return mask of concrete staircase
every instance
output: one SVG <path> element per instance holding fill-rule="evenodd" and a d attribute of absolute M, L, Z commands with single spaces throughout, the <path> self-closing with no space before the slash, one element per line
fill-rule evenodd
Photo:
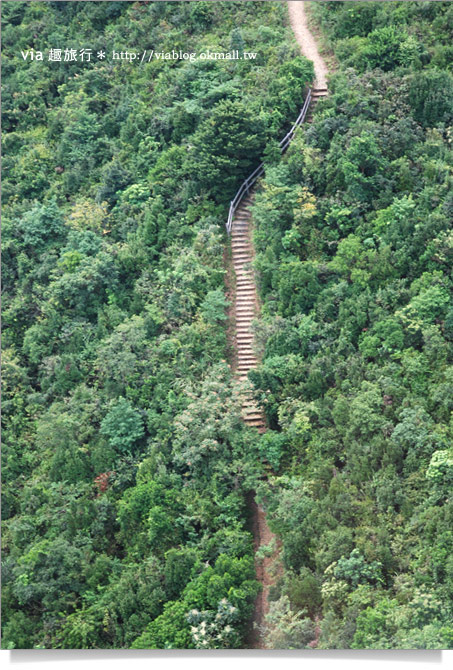
<path fill-rule="evenodd" d="M 251 215 L 250 210 L 251 200 L 250 196 L 245 196 L 235 213 L 231 233 L 232 258 L 236 279 L 235 323 L 237 359 L 236 374 L 240 382 L 246 381 L 248 371 L 256 367 L 258 362 L 253 347 L 253 335 L 251 329 L 251 322 L 258 313 L 258 305 L 254 274 L 252 266 L 253 256 L 250 223 Z M 243 417 L 246 424 L 257 428 L 260 433 L 265 431 L 265 422 L 263 413 L 256 405 L 250 393 L 245 392 L 242 405 Z"/>
<path fill-rule="evenodd" d="M 253 251 L 251 235 L 251 216 L 250 207 L 252 203 L 251 196 L 247 196 L 243 198 L 235 212 L 232 224 L 231 235 L 232 258 L 236 279 L 235 320 L 235 333 L 237 357 L 236 375 L 239 382 L 245 382 L 248 378 L 248 372 L 257 366 L 258 361 L 253 346 L 253 334 L 251 330 L 251 322 L 258 314 L 258 304 L 254 274 L 252 266 L 253 256 Z M 250 390 L 245 392 L 243 398 L 242 409 L 244 421 L 247 425 L 256 427 L 261 434 L 266 428 L 264 414 L 254 401 Z M 306 121 L 311 122 L 314 108 L 318 101 L 328 94 L 327 88 L 317 88 L 312 90 L 312 99 Z"/>

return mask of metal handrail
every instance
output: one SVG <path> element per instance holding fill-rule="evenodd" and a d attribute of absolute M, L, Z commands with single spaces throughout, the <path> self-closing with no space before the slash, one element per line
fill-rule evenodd
<path fill-rule="evenodd" d="M 231 232 L 234 215 L 237 208 L 243 197 L 247 193 L 264 171 L 264 163 L 262 162 L 243 182 L 230 204 L 228 219 L 226 225 L 227 233 L 230 234 Z M 312 91 L 311 87 L 308 91 L 304 104 L 295 122 L 290 130 L 279 144 L 282 154 L 287 149 L 294 136 L 295 131 L 304 121 L 310 104 L 312 99 Z"/>

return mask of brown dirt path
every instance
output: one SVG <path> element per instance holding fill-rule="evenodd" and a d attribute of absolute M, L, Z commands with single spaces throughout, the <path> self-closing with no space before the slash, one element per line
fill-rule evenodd
<path fill-rule="evenodd" d="M 262 589 L 256 599 L 252 623 L 247 640 L 247 648 L 267 649 L 264 639 L 266 627 L 266 616 L 269 611 L 269 594 L 270 588 L 275 582 L 281 572 L 280 550 L 282 545 L 268 527 L 264 510 L 262 506 L 257 504 L 253 497 L 250 502 L 252 513 L 252 528 L 254 539 L 254 548 L 256 552 L 264 546 L 269 547 L 273 545 L 272 553 L 261 558 L 255 557 L 256 578 L 262 585 Z"/>
<path fill-rule="evenodd" d="M 291 26 L 297 41 L 301 49 L 302 54 L 314 62 L 315 74 L 315 88 L 323 89 L 327 87 L 327 78 L 328 70 L 325 62 L 319 52 L 316 41 L 308 26 L 308 19 L 304 0 L 289 0 L 287 3 Z"/>

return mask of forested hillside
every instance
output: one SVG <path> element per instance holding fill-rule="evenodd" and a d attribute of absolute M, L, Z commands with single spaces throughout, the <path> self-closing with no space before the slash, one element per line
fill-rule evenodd
<path fill-rule="evenodd" d="M 4 326 L 3 567 L 3 648 L 148 648 L 241 647 L 257 589 L 245 499 L 260 471 L 257 432 L 243 425 L 237 393 L 227 361 L 226 310 L 224 279 L 225 218 L 231 194 L 264 153 L 275 155 L 275 142 L 296 118 L 313 65 L 301 57 L 286 25 L 286 5 L 276 2 L 3 2 L 3 218 Z M 256 60 L 191 60 L 112 61 L 112 50 L 200 51 L 256 51 Z M 48 61 L 49 49 L 76 49 L 78 61 Z M 21 50 L 44 53 L 43 60 L 23 59 Z M 91 61 L 81 61 L 81 48 L 92 49 Z"/>
<path fill-rule="evenodd" d="M 453 644 L 453 449 L 453 311 L 452 292 L 453 230 L 453 73 L 453 4 L 445 2 L 311 2 L 311 12 L 339 67 L 329 83 L 330 97 L 317 105 L 312 126 L 302 129 L 283 160 L 268 168 L 254 207 L 256 261 L 264 312 L 255 328 L 264 358 L 260 369 L 250 373 L 266 411 L 270 429 L 260 442 L 260 449 L 277 472 L 260 490 L 271 528 L 282 537 L 285 574 L 272 589 L 270 647 L 297 648 L 315 644 L 319 648 L 451 648 Z"/>
<path fill-rule="evenodd" d="M 301 56 L 289 29 L 286 2 L 15 2 L 3 3 L 3 416 L 3 648 L 236 648 L 246 646 L 257 583 L 248 501 L 254 489 L 281 544 L 282 564 L 272 587 L 266 644 L 272 648 L 444 648 L 453 646 L 453 417 L 453 129 L 453 4 L 446 2 L 311 2 L 312 18 L 338 66 L 329 83 L 329 97 L 317 105 L 312 124 L 302 127 L 283 159 L 276 145 L 296 117 L 313 74 L 312 64 Z M 256 189 L 253 213 L 255 264 L 263 310 L 254 330 L 262 364 L 249 374 L 270 427 L 261 437 L 241 420 L 241 399 L 230 369 L 225 279 L 228 256 L 225 223 L 230 197 L 263 156 L 267 174 Z M 150 59 L 114 61 L 112 51 L 255 51 L 253 60 Z M 76 49 L 78 61 L 48 61 L 49 49 Z M 22 57 L 22 53 L 42 51 L 43 60 Z M 80 49 L 92 49 L 91 61 L 81 59 Z"/>

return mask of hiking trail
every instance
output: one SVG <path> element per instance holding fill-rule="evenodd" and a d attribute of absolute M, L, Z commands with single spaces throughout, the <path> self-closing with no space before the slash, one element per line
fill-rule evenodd
<path fill-rule="evenodd" d="M 242 415 L 245 423 L 256 428 L 260 434 L 267 430 L 263 411 L 254 401 L 251 385 L 247 386 L 248 372 L 257 367 L 258 361 L 253 344 L 252 320 L 259 315 L 259 308 L 253 264 L 254 254 L 252 234 L 252 223 L 251 206 L 253 202 L 253 190 L 240 200 L 234 214 L 231 229 L 231 240 L 232 262 L 236 283 L 231 314 L 234 320 L 233 341 L 235 352 L 234 372 L 243 389 L 242 400 Z M 252 625 L 247 642 L 247 648 L 266 648 L 263 636 L 269 605 L 269 590 L 281 571 L 280 556 L 280 544 L 267 525 L 265 511 L 262 506 L 256 503 L 252 494 L 250 503 L 252 510 L 252 529 L 254 538 L 255 552 L 264 547 L 269 547 L 264 558 L 255 558 L 256 575 L 263 587 L 256 599 Z M 287 2 L 291 26 L 302 53 L 314 63 L 316 81 L 312 93 L 312 101 L 308 112 L 307 121 L 311 122 L 313 107 L 319 99 L 327 94 L 327 68 L 318 50 L 315 40 L 308 27 L 304 2 L 296 1 Z"/>

